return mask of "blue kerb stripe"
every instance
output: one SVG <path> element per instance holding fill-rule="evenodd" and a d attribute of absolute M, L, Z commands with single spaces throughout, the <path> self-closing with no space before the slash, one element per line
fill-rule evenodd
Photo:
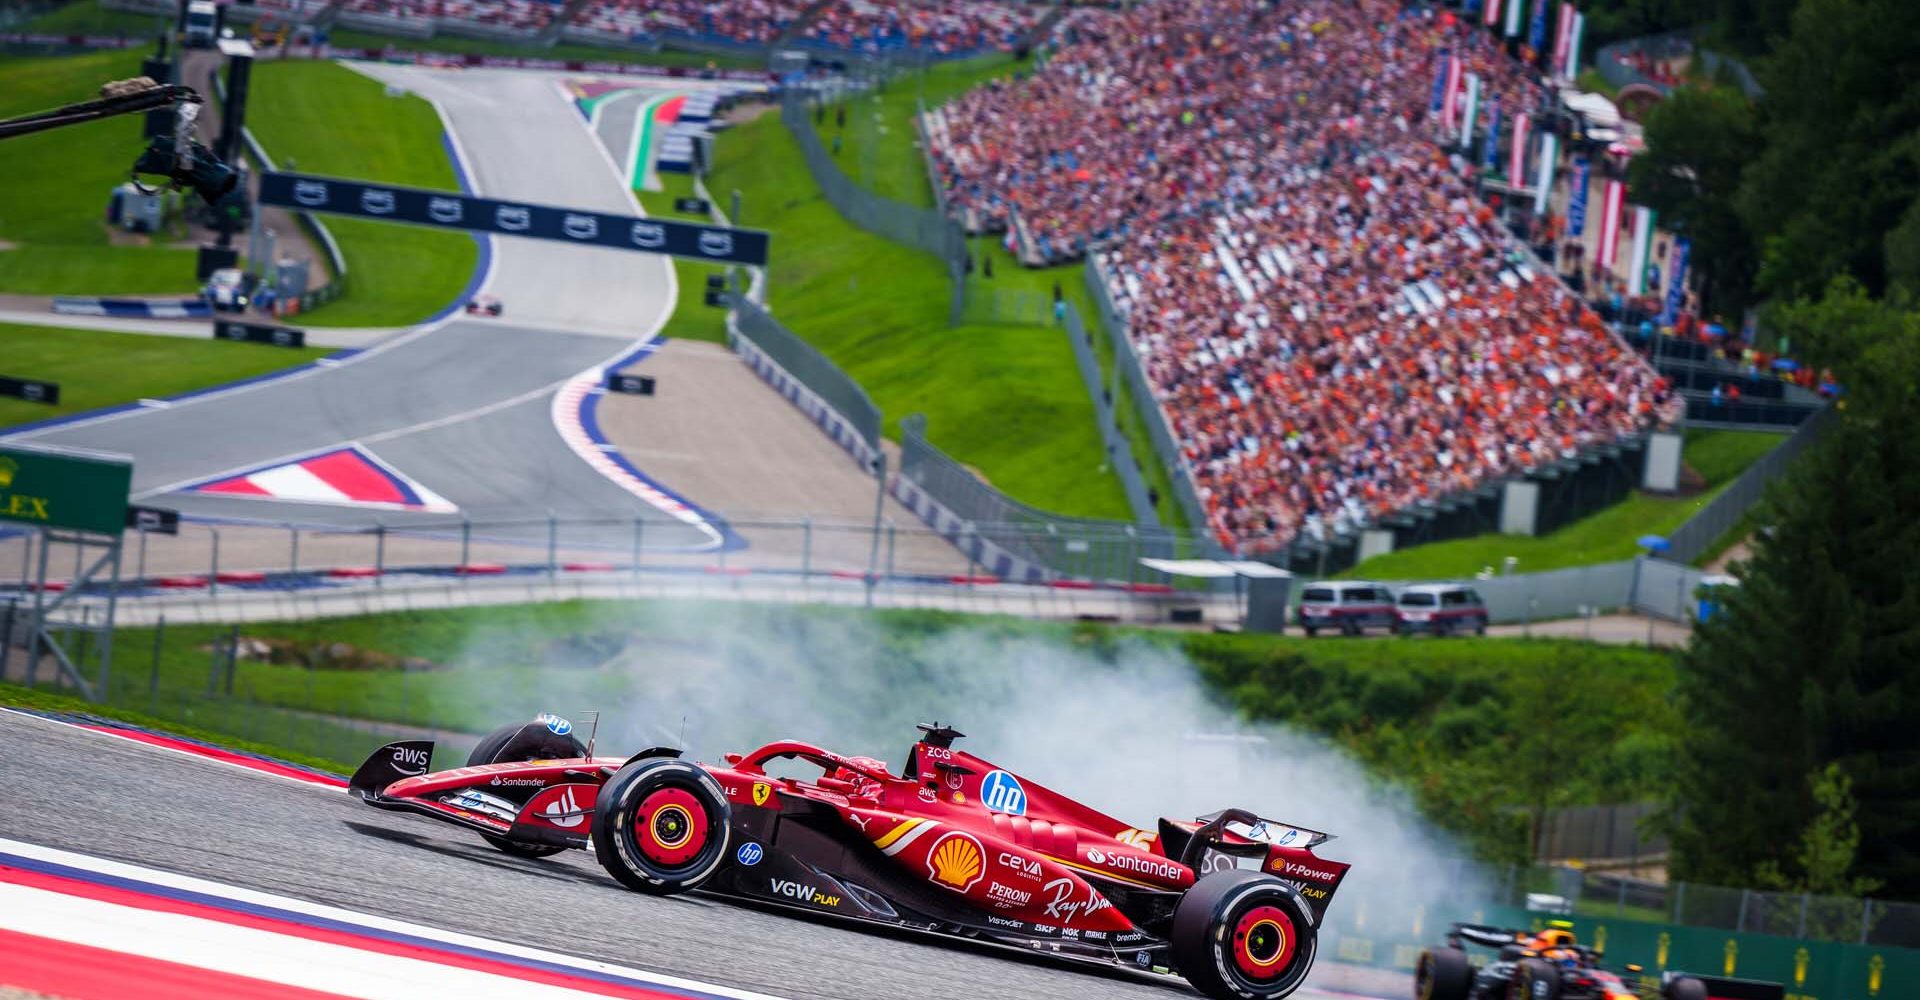
<path fill-rule="evenodd" d="M 151 883 L 132 878 L 96 872 L 0 851 L 0 863 L 19 869 L 227 911 L 453 955 L 637 989 L 669 993 L 697 1000 L 724 1000 L 720 995 L 576 966 L 517 956 L 275 907 Z"/>
<path fill-rule="evenodd" d="M 739 551 L 748 547 L 746 540 L 733 530 L 727 521 L 665 486 L 643 472 L 618 451 L 602 450 L 604 454 L 624 471 L 656 490 L 687 507 L 718 530 L 722 537 L 720 551 Z M 611 443 L 598 424 L 597 407 L 606 390 L 603 385 L 587 392 L 580 402 L 577 415 L 584 432 L 595 446 Z M 604 371 L 613 372 L 643 360 L 655 352 L 667 341 L 667 337 L 657 337 L 604 366 Z"/>

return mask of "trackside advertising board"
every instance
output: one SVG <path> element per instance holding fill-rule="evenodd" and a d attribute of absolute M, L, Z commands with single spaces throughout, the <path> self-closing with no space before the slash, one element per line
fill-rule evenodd
<path fill-rule="evenodd" d="M 1450 921 L 1457 920 L 1539 931 L 1548 920 L 1571 919 L 1577 939 L 1604 952 L 1604 965 L 1619 973 L 1629 964 L 1642 965 L 1644 979 L 1655 984 L 1662 972 L 1683 971 L 1702 975 L 1783 983 L 1787 1000 L 1906 1000 L 1920 996 L 1920 950 L 1799 938 L 1625 919 L 1538 913 L 1507 906 L 1462 906 L 1445 915 L 1420 908 L 1387 916 L 1335 901 L 1321 930 L 1321 959 L 1412 972 L 1422 949 L 1443 944 Z M 1482 962 L 1492 956 L 1483 949 L 1469 949 Z"/>
<path fill-rule="evenodd" d="M 768 232 L 628 216 L 468 196 L 462 194 L 284 172 L 267 172 L 261 176 L 259 202 L 267 205 L 436 227 L 532 238 L 738 264 L 764 265 L 768 258 Z"/>
<path fill-rule="evenodd" d="M 0 445 L 0 521 L 16 522 L 43 528 L 59 528 L 118 535 L 125 527 L 131 472 L 131 462 L 107 456 Z"/>

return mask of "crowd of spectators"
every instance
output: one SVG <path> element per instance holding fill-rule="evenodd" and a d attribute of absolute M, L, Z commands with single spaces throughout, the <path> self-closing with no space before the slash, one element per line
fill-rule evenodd
<path fill-rule="evenodd" d="M 1023 3 L 1002 3 L 983 0 L 833 0 L 806 29 L 805 36 L 810 42 L 843 50 L 879 52 L 911 48 L 947 57 L 990 51 L 1011 51 L 1037 23 L 1043 10 Z"/>
<path fill-rule="evenodd" d="M 535 32 L 546 27 L 561 10 L 561 4 L 552 0 L 348 0 L 344 8 L 348 12 L 386 16 L 410 20 L 443 19 L 467 21 Z"/>
<path fill-rule="evenodd" d="M 1550 462 L 1678 416 L 1680 400 L 1649 366 L 1511 236 L 1475 194 L 1470 165 L 1444 148 L 1433 95 L 1448 56 L 1458 57 L 1510 114 L 1539 107 L 1546 92 L 1476 25 L 1386 0 L 1220 0 L 1204 5 L 1149 2 L 1126 13 L 1077 17 L 1044 67 L 1025 80 L 983 88 L 946 107 L 935 155 L 950 202 L 980 218 L 1018 219 L 1030 240 L 1057 256 L 1094 248 L 1156 395 L 1190 467 L 1215 537 L 1243 554 L 1273 550 Z"/>
<path fill-rule="evenodd" d="M 655 39 L 677 34 L 758 46 L 772 43 L 803 12 L 804 4 L 779 0 L 600 0 L 582 9 L 572 23 L 588 29 L 635 38 Z"/>

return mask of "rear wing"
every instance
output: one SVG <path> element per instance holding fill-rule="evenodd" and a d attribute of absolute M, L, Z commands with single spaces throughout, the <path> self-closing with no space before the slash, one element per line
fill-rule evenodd
<path fill-rule="evenodd" d="M 1265 872 L 1296 887 L 1312 911 L 1316 923 L 1322 921 L 1333 894 L 1349 872 L 1350 864 L 1318 857 L 1311 849 L 1333 839 L 1332 835 L 1263 818 L 1244 810 L 1226 809 L 1201 817 L 1197 827 L 1163 819 L 1160 824 L 1161 846 L 1165 853 L 1198 873 L 1217 869 L 1224 862 L 1234 867 Z"/>
<path fill-rule="evenodd" d="M 403 779 L 425 775 L 431 770 L 435 742 L 426 740 L 390 742 L 372 753 L 355 772 L 349 782 L 349 793 L 369 802 L 379 799 L 387 787 Z"/>

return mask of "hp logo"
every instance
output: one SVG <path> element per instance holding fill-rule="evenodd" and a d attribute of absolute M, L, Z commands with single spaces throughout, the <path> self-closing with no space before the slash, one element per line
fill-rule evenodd
<path fill-rule="evenodd" d="M 992 811 L 1015 815 L 1024 815 L 1027 807 L 1027 796 L 1018 779 L 1003 770 L 994 770 L 986 775 L 981 784 L 981 795 L 983 804 Z"/>
<path fill-rule="evenodd" d="M 736 860 L 741 866 L 751 867 L 756 865 L 762 860 L 764 853 L 762 846 L 753 842 L 746 842 L 736 852 Z"/>

